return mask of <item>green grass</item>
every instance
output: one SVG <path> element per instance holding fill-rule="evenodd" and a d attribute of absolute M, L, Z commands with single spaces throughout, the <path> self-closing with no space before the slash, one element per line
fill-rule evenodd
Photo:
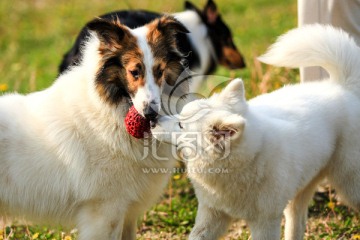
<path fill-rule="evenodd" d="M 0 91 L 7 87 L 9 92 L 14 91 L 25 93 L 43 89 L 51 85 L 57 75 L 57 69 L 63 55 L 71 46 L 77 34 L 84 24 L 95 16 L 118 9 L 139 8 L 163 12 L 173 12 L 182 10 L 183 1 L 128 1 L 110 0 L 106 1 L 96 0 L 2 0 L 0 5 Z M 218 5 L 224 19 L 232 30 L 236 44 L 245 57 L 248 68 L 244 70 L 230 71 L 220 67 L 215 74 L 228 77 L 241 77 L 245 80 L 248 98 L 276 89 L 288 83 L 299 82 L 298 70 L 281 69 L 263 65 L 257 61 L 256 57 L 265 52 L 266 48 L 275 40 L 277 36 L 296 26 L 296 1 L 282 0 L 218 0 Z M 174 175 L 161 200 L 139 220 L 138 239 L 185 239 L 194 224 L 197 203 L 194 192 L 189 182 L 184 175 Z M 310 207 L 310 217 L 307 228 L 306 239 L 360 239 L 359 215 L 350 210 L 334 199 L 333 195 L 325 194 L 324 197 L 313 202 Z M 0 239 L 76 239 L 76 232 L 65 233 L 60 229 L 53 229 L 41 226 L 23 225 L 15 223 L 0 230 Z M 229 231 L 228 239 L 249 239 L 249 231 L 243 223 L 236 223 Z M 206 0 L 194 1 L 197 6 L 202 6 Z M 331 201 L 327 196 L 332 196 Z"/>
<path fill-rule="evenodd" d="M 142 8 L 156 11 L 173 12 L 182 10 L 182 1 L 143 1 L 137 4 L 127 1 L 73 0 L 69 1 L 43 0 L 29 0 L 25 1 L 19 0 L 5 0 L 0 2 L 0 33 L 0 83 L 8 84 L 10 91 L 15 90 L 25 93 L 45 88 L 51 84 L 57 75 L 57 69 L 63 55 L 71 46 L 78 32 L 87 21 L 100 14 L 118 9 L 135 8 Z M 245 55 L 249 69 L 235 72 L 230 74 L 243 77 L 248 82 L 253 78 L 259 82 L 261 76 L 254 75 L 254 58 L 265 51 L 266 47 L 280 34 L 296 25 L 296 7 L 295 3 L 283 0 L 269 1 L 261 0 L 249 1 L 223 0 L 219 5 L 220 11 L 228 25 L 232 28 L 236 44 Z M 217 74 L 229 76 L 230 72 L 220 67 Z M 194 1 L 195 5 L 202 6 L 205 1 Z"/>

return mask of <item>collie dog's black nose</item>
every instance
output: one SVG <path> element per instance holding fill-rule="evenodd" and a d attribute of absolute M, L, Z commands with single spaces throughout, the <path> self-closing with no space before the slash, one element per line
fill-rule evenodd
<path fill-rule="evenodd" d="M 153 108 L 149 106 L 150 107 L 145 108 L 144 113 L 145 118 L 149 119 L 150 120 L 155 121 L 158 115 L 158 112 L 153 109 Z"/>

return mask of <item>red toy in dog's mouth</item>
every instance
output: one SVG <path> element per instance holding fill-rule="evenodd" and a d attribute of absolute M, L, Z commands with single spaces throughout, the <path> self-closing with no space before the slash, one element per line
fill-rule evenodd
<path fill-rule="evenodd" d="M 129 110 L 125 118 L 125 124 L 127 132 L 134 137 L 139 139 L 144 138 L 145 133 L 150 133 L 150 120 L 140 115 L 137 111 L 133 105 Z"/>

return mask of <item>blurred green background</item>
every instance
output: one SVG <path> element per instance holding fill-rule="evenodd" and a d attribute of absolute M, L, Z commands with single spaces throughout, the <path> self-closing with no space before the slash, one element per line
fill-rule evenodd
<path fill-rule="evenodd" d="M 101 14 L 119 9 L 144 9 L 171 13 L 183 10 L 183 1 L 170 1 L 150 0 L 146 1 L 80 0 L 1 0 L 0 5 L 0 84 L 7 84 L 10 91 L 14 90 L 22 92 L 29 92 L 45 88 L 53 82 L 57 75 L 57 69 L 63 55 L 72 45 L 79 31 L 87 21 Z M 232 30 L 236 44 L 245 57 L 248 68 L 240 71 L 230 72 L 225 69 L 219 68 L 216 74 L 224 76 L 233 76 L 242 77 L 249 85 L 249 93 L 258 93 L 258 82 L 263 81 L 263 75 L 266 75 L 267 69 L 255 62 L 255 57 L 263 53 L 269 45 L 280 34 L 291 28 L 296 26 L 296 1 L 282 0 L 224 0 L 216 2 L 224 20 Z M 192 2 L 202 8 L 207 0 L 196 0 Z M 275 88 L 280 85 L 273 79 L 269 85 L 275 84 Z M 261 93 L 269 88 L 262 86 Z"/>

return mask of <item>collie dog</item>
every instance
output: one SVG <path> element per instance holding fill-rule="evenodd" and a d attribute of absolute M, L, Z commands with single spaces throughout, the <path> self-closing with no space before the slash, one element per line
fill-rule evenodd
<path fill-rule="evenodd" d="M 187 34 L 180 33 L 176 35 L 178 47 L 185 53 L 190 69 L 200 76 L 193 80 L 190 86 L 191 92 L 195 92 L 199 87 L 204 79 L 203 75 L 208 75 L 214 72 L 218 64 L 226 67 L 230 69 L 240 69 L 245 67 L 245 62 L 243 56 L 238 50 L 234 43 L 230 29 L 223 20 L 213 0 L 209 0 L 203 9 L 198 9 L 195 5 L 188 1 L 185 2 L 185 11 L 174 13 L 173 16 L 182 23 L 191 32 Z M 125 10 L 121 11 L 116 11 L 100 16 L 100 18 L 107 19 L 119 19 L 121 23 L 131 28 L 135 28 L 148 23 L 153 20 L 162 16 L 162 14 L 143 10 Z M 78 65 L 82 55 L 81 47 L 90 33 L 86 26 L 79 33 L 73 46 L 64 56 L 61 64 L 59 68 L 60 73 L 66 70 L 69 66 Z"/>
<path fill-rule="evenodd" d="M 0 97 L 0 215 L 6 217 L 22 217 L 33 222 L 79 228 L 79 240 L 120 239 L 136 239 L 136 219 L 160 196 L 170 174 L 143 174 L 142 167 L 156 167 L 167 168 L 173 166 L 174 161 L 159 161 L 151 156 L 143 157 L 143 140 L 135 139 L 126 132 L 123 119 L 132 103 L 140 114 L 151 119 L 155 118 L 160 108 L 160 100 L 164 84 L 173 85 L 184 68 L 182 64 L 183 56 L 177 49 L 175 35 L 180 32 L 184 33 L 188 30 L 173 17 L 165 16 L 139 28 L 130 29 L 116 21 L 97 19 L 86 25 L 91 32 L 84 46 L 83 57 L 78 66 L 73 66 L 63 73 L 48 89 L 26 95 L 13 93 Z M 158 151 L 166 153 L 168 148 L 159 146 Z"/>
<path fill-rule="evenodd" d="M 240 79 L 234 80 L 220 93 L 209 98 L 188 103 L 177 118 L 164 117 L 160 118 L 158 124 L 153 130 L 153 134 L 159 139 L 181 147 L 181 139 L 186 139 L 189 133 L 200 133 L 201 138 L 189 142 L 197 146 L 180 149 L 187 158 L 188 175 L 194 186 L 199 203 L 195 226 L 190 235 L 190 240 L 214 240 L 223 235 L 232 219 L 237 218 L 246 220 L 252 233 L 252 240 L 279 240 L 283 212 L 285 209 L 285 240 L 302 240 L 305 231 L 308 205 L 319 182 L 325 177 L 348 205 L 360 210 L 360 49 L 346 33 L 329 26 L 313 25 L 293 30 L 284 35 L 270 48 L 269 52 L 260 58 L 264 62 L 280 66 L 294 67 L 305 66 L 322 66 L 329 72 L 330 78 L 322 81 L 293 85 L 246 101 L 243 83 Z M 164 132 L 180 132 L 170 136 Z"/>

